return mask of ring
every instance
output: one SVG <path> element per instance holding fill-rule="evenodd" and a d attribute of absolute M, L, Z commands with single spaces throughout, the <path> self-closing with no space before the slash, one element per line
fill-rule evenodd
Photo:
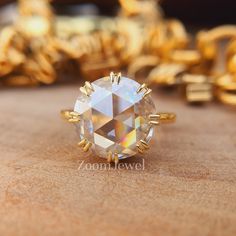
<path fill-rule="evenodd" d="M 86 152 L 91 149 L 98 157 L 106 158 L 108 162 L 114 162 L 117 164 L 119 160 L 124 159 L 139 153 L 143 154 L 149 147 L 149 143 L 153 135 L 154 127 L 160 123 L 171 122 L 175 121 L 176 115 L 172 113 L 157 113 L 155 106 L 150 94 L 152 90 L 148 88 L 146 84 L 141 85 L 137 82 L 131 79 L 122 76 L 121 73 L 115 73 L 111 72 L 110 76 L 104 77 L 91 83 L 86 81 L 84 86 L 80 88 L 80 91 L 73 110 L 62 110 L 61 114 L 64 119 L 70 123 L 75 124 L 79 137 L 78 146 Z"/>

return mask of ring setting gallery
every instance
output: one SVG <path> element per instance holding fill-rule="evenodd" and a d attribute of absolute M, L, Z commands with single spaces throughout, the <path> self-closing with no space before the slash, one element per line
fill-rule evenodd
<path fill-rule="evenodd" d="M 141 85 L 137 82 L 128 78 L 122 76 L 121 73 L 115 73 L 111 72 L 109 76 L 97 80 L 92 83 L 86 81 L 84 86 L 80 88 L 80 92 L 73 110 L 62 110 L 61 113 L 64 119 L 71 123 L 75 124 L 79 139 L 78 146 L 82 148 L 85 152 L 92 150 L 98 157 L 106 158 L 108 162 L 113 162 L 118 163 L 120 159 L 125 159 L 138 153 L 142 154 L 149 149 L 149 143 L 153 135 L 154 130 L 154 126 L 158 125 L 163 122 L 170 122 L 175 121 L 176 116 L 172 113 L 157 113 L 154 102 L 151 97 L 152 90 L 148 88 L 146 84 Z"/>

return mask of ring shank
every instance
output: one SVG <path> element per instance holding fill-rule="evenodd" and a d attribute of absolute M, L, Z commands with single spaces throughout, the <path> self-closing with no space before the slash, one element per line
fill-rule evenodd
<path fill-rule="evenodd" d="M 158 113 L 159 117 L 160 124 L 161 123 L 171 123 L 176 121 L 176 114 L 172 113 Z"/>

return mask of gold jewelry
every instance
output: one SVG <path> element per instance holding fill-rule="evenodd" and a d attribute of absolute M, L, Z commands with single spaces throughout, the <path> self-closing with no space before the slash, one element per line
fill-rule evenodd
<path fill-rule="evenodd" d="M 80 88 L 80 93 L 73 110 L 62 110 L 61 115 L 67 122 L 75 124 L 79 135 L 79 139 L 78 146 L 86 152 L 91 149 L 99 156 L 105 158 L 110 162 L 113 161 L 116 163 L 121 159 L 125 159 L 138 153 L 145 153 L 149 148 L 149 143 L 152 137 L 154 128 L 153 127 L 162 123 L 166 123 L 175 121 L 176 117 L 174 113 L 156 113 L 155 105 L 150 95 L 151 91 L 145 83 L 141 85 L 137 82 L 128 78 L 122 76 L 121 73 L 115 73 L 111 72 L 110 76 L 104 77 L 92 83 L 86 81 L 84 86 Z"/>
<path fill-rule="evenodd" d="M 121 8 L 119 14 L 115 17 L 64 17 L 54 15 L 49 0 L 19 0 L 19 17 L 13 25 L 0 26 L 0 84 L 10 86 L 34 86 L 42 84 L 51 84 L 57 82 L 61 74 L 70 73 L 74 75 L 80 73 L 80 77 L 86 78 L 91 81 L 104 76 L 110 71 L 115 70 L 126 69 L 131 77 L 137 78 L 140 72 L 144 73 L 145 83 L 149 85 L 182 87 L 177 91 L 184 91 L 186 100 L 190 103 L 203 103 L 216 100 L 226 104 L 236 105 L 236 90 L 234 85 L 236 80 L 236 25 L 221 26 L 210 30 L 197 33 L 193 44 L 183 24 L 177 20 L 165 20 L 157 1 L 151 0 L 142 1 L 134 0 L 119 0 Z M 226 39 L 230 42 L 221 46 L 226 53 L 225 64 L 220 71 L 218 63 L 219 44 Z"/>

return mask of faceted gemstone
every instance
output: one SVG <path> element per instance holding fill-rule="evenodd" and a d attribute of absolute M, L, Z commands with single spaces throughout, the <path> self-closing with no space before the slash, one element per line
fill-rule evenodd
<path fill-rule="evenodd" d="M 137 152 L 136 144 L 141 140 L 149 142 L 153 134 L 153 127 L 149 124 L 148 115 L 156 113 L 154 104 L 149 94 L 143 99 L 143 92 L 137 93 L 137 89 L 140 87 L 140 83 L 122 76 L 121 80 L 119 84 L 111 82 L 110 77 L 104 77 L 92 83 L 94 90 L 89 97 L 80 92 L 80 93 L 75 105 L 74 110 L 80 114 L 81 120 L 76 126 L 81 140 L 85 138 L 92 143 L 92 149 L 96 155 L 106 158 L 108 152 L 110 151 L 118 153 L 119 160 L 135 155 Z"/>

